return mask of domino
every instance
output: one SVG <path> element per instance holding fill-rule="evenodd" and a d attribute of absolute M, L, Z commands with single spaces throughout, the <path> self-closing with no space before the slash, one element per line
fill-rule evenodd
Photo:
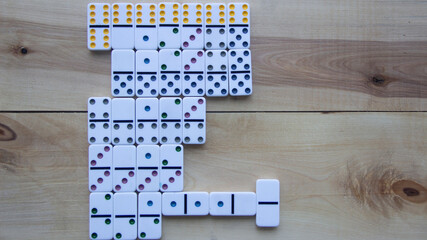
<path fill-rule="evenodd" d="M 228 67 L 228 53 L 224 50 L 210 50 L 206 52 L 206 96 L 211 97 L 223 97 L 228 95 L 228 87 L 229 83 L 227 65 Z"/>
<path fill-rule="evenodd" d="M 227 7 L 228 11 L 228 45 L 229 49 L 235 49 L 250 48 L 250 8 L 248 3 L 229 3 Z"/>
<path fill-rule="evenodd" d="M 110 4 L 106 3 L 89 3 L 87 9 L 87 15 L 88 13 L 87 22 L 87 33 L 88 41 L 87 46 L 89 50 L 97 51 L 98 50 L 111 50 L 110 24 Z"/>
<path fill-rule="evenodd" d="M 251 216 L 255 215 L 256 211 L 256 197 L 255 193 L 251 192 L 210 192 L 210 215 L 215 216 Z"/>
<path fill-rule="evenodd" d="M 203 216 L 209 214 L 209 194 L 206 192 L 180 192 L 178 193 L 162 193 L 162 200 L 163 203 L 162 208 L 162 214 L 166 216 Z"/>
<path fill-rule="evenodd" d="M 275 179 L 259 179 L 256 183 L 257 206 L 256 225 L 259 227 L 278 227 L 280 222 L 280 182 Z"/>
<path fill-rule="evenodd" d="M 160 239 L 162 234 L 162 216 L 161 212 L 162 202 L 162 197 L 160 192 L 142 192 L 144 193 L 139 193 L 138 198 L 138 229 L 139 239 Z"/>
<path fill-rule="evenodd" d="M 159 90 L 161 96 L 177 96 L 181 95 L 181 51 L 177 49 L 173 50 L 174 49 L 161 49 L 159 52 L 159 69 L 160 75 Z"/>
<path fill-rule="evenodd" d="M 180 48 L 181 42 L 181 31 L 180 23 L 181 11 L 181 7 L 180 3 L 172 2 L 163 2 L 159 4 L 159 17 L 158 40 L 158 47 L 161 49 L 176 49 Z"/>
<path fill-rule="evenodd" d="M 159 117 L 160 121 L 159 138 L 161 144 L 178 144 L 182 142 L 182 136 L 183 132 L 182 127 L 183 124 L 182 119 L 182 113 L 183 109 L 182 104 L 182 98 L 160 98 L 159 105 L 160 106 Z"/>
<path fill-rule="evenodd" d="M 136 162 L 136 150 L 135 146 L 131 145 L 120 145 L 118 146 L 114 146 L 113 151 L 113 184 L 115 192 L 132 192 L 136 190 L 136 178 L 135 174 Z"/>
<path fill-rule="evenodd" d="M 166 144 L 168 145 L 160 145 L 160 163 L 161 167 L 160 178 L 160 190 L 163 192 L 173 192 L 182 191 L 183 189 L 184 166 L 183 163 L 184 161 L 183 156 L 184 149 L 182 145 L 172 145 Z"/>
<path fill-rule="evenodd" d="M 140 50 L 142 49 L 147 50 L 157 50 L 157 36 L 158 26 L 157 17 L 158 15 L 157 4 L 151 3 L 140 3 L 135 5 L 136 18 L 135 31 L 135 49 Z"/>
<path fill-rule="evenodd" d="M 226 12 L 226 7 L 224 3 L 206 3 L 205 6 L 206 30 L 205 31 L 205 50 L 218 49 L 226 49 L 227 45 L 227 26 L 225 14 Z"/>
<path fill-rule="evenodd" d="M 156 98 L 138 98 L 136 101 L 136 120 L 137 124 L 136 131 L 136 140 L 138 144 L 157 144 L 159 136 L 159 100 Z"/>
<path fill-rule="evenodd" d="M 182 94 L 185 96 L 205 96 L 205 55 L 203 50 L 182 50 L 182 65 L 181 72 L 183 73 L 182 88 Z"/>
<path fill-rule="evenodd" d="M 132 192 L 128 192 L 124 193 L 118 193 L 114 194 L 114 239 L 137 239 L 137 225 L 138 227 L 137 220 L 137 197 L 136 193 Z"/>
<path fill-rule="evenodd" d="M 183 133 L 183 143 L 188 144 L 204 144 L 206 139 L 206 102 L 205 98 L 201 97 L 187 97 L 183 99 L 183 120 L 184 124 Z"/>
<path fill-rule="evenodd" d="M 113 50 L 111 56 L 111 62 L 112 66 L 111 71 L 111 87 L 113 97 L 133 97 L 135 94 L 135 80 L 134 82 L 135 74 L 135 52 L 132 50 Z"/>
<path fill-rule="evenodd" d="M 159 86 L 158 79 L 158 52 L 155 50 L 140 50 L 136 52 L 136 81 L 135 85 L 136 93 L 137 97 L 158 97 L 158 90 Z"/>
<path fill-rule="evenodd" d="M 89 180 L 89 191 L 93 192 L 97 191 L 98 192 L 108 192 L 112 191 L 112 177 L 111 173 L 112 169 L 112 146 L 108 144 L 97 144 L 95 145 L 90 145 L 88 150 L 89 174 L 88 178 Z"/>
<path fill-rule="evenodd" d="M 108 97 L 93 97 L 88 99 L 88 140 L 89 144 L 93 144 L 110 143 L 111 141 L 111 99 Z"/>
<path fill-rule="evenodd" d="M 182 43 L 181 44 L 182 49 L 204 49 L 204 10 L 202 4 L 198 3 L 184 3 L 182 6 L 183 12 L 181 39 Z"/>
<path fill-rule="evenodd" d="M 159 191 L 160 176 L 159 175 L 160 154 L 158 145 L 138 145 L 137 150 L 137 191 L 142 192 L 150 192 Z"/>
<path fill-rule="evenodd" d="M 252 94 L 252 82 L 251 59 L 251 51 L 248 49 L 234 49 L 229 51 L 229 87 L 230 95 L 235 96 L 246 96 Z"/>
<path fill-rule="evenodd" d="M 105 240 L 113 238 L 113 227 L 114 219 L 112 218 L 113 212 L 113 194 L 109 192 L 99 192 L 97 193 L 91 193 L 89 197 L 89 235 L 90 239 Z"/>
<path fill-rule="evenodd" d="M 134 5 L 131 3 L 114 3 L 112 7 L 113 16 L 112 35 L 112 49 L 134 49 L 135 45 L 135 35 L 134 37 L 135 32 L 134 11 Z"/>
<path fill-rule="evenodd" d="M 135 144 L 135 131 L 134 127 L 135 117 L 135 100 L 131 98 L 114 98 L 112 101 L 112 120 L 113 124 L 112 135 L 112 140 L 113 144 L 117 145 L 122 144 Z"/>

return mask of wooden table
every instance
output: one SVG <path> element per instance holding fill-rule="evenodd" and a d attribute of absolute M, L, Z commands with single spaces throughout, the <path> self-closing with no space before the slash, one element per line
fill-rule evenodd
<path fill-rule="evenodd" d="M 281 226 L 275 229 L 258 229 L 254 217 L 165 217 L 163 224 L 164 239 L 427 239 L 427 2 L 418 0 L 398 1 L 366 0 L 274 0 L 270 1 L 250 1 L 251 7 L 254 95 L 248 98 L 208 99 L 207 130 L 208 140 L 204 146 L 185 146 L 185 191 L 254 191 L 257 178 L 278 178 L 281 182 Z M 88 239 L 87 141 L 86 104 L 88 96 L 110 96 L 110 52 L 94 53 L 86 50 L 86 5 L 90 1 L 2 0 L 0 7 L 0 239 Z"/>

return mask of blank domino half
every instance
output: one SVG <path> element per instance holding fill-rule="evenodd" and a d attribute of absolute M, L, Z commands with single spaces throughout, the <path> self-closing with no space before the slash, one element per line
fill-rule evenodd
<path fill-rule="evenodd" d="M 138 194 L 138 231 L 139 239 L 160 239 L 162 234 L 162 216 L 161 212 L 162 204 L 162 197 L 160 192 L 143 192 Z"/>
<path fill-rule="evenodd" d="M 113 184 L 115 192 L 132 192 L 136 190 L 136 175 L 135 177 L 136 171 L 135 172 L 136 164 L 136 147 L 132 145 L 121 145 L 117 146 L 114 146 L 113 151 Z"/>
<path fill-rule="evenodd" d="M 145 144 L 143 145 L 152 144 L 157 144 L 159 136 L 159 100 L 156 98 L 138 98 L 136 101 L 136 142 L 139 144 Z"/>
<path fill-rule="evenodd" d="M 206 21 L 205 30 L 205 47 L 207 50 L 216 49 L 226 49 L 227 45 L 227 34 L 226 15 L 225 17 L 226 11 L 226 5 L 223 3 L 205 3 L 205 23 Z"/>
<path fill-rule="evenodd" d="M 128 192 L 124 193 L 115 193 L 114 196 L 114 239 L 137 239 L 137 225 L 138 227 L 137 219 L 138 221 L 137 214 L 137 194 L 134 192 Z"/>
<path fill-rule="evenodd" d="M 252 78 L 251 55 L 251 51 L 248 49 L 233 49 L 229 51 L 228 63 L 229 61 L 229 87 L 230 95 L 235 96 L 244 96 L 252 94 Z"/>
<path fill-rule="evenodd" d="M 275 227 L 279 226 L 280 220 L 280 182 L 275 179 L 259 179 L 256 183 L 257 206 L 256 225 L 259 227 Z"/>
<path fill-rule="evenodd" d="M 89 172 L 89 178 L 88 176 L 89 184 L 89 191 L 94 192 L 108 192 L 112 191 L 112 182 L 113 184 L 112 175 L 112 155 L 113 149 L 110 144 L 95 144 L 89 146 L 88 152 Z"/>
<path fill-rule="evenodd" d="M 172 2 L 163 2 L 159 4 L 159 14 L 158 43 L 158 47 L 161 49 L 167 48 L 170 49 L 179 49 L 181 45 L 181 29 L 180 25 L 181 11 L 181 7 L 180 3 Z"/>
<path fill-rule="evenodd" d="M 112 134 L 111 125 L 112 112 L 111 103 L 111 99 L 108 97 L 93 97 L 88 99 L 88 140 L 89 144 L 93 144 L 110 143 L 111 141 L 111 132 Z"/>
<path fill-rule="evenodd" d="M 113 21 L 112 30 L 112 49 L 134 49 L 134 40 L 135 42 L 134 35 L 135 30 L 134 11 L 134 5 L 131 3 L 114 3 L 112 6 L 112 23 Z"/>
<path fill-rule="evenodd" d="M 228 47 L 231 49 L 235 49 L 250 48 L 250 8 L 248 3 L 229 3 L 227 8 L 228 10 Z"/>
<path fill-rule="evenodd" d="M 158 92 L 159 85 L 158 80 L 158 54 L 157 50 L 140 50 L 136 52 L 136 78 L 135 85 L 136 93 L 137 97 L 157 97 L 159 93 Z"/>
<path fill-rule="evenodd" d="M 206 139 L 206 102 L 205 98 L 201 97 L 187 97 L 183 99 L 183 120 L 184 124 L 183 131 L 183 143 L 188 144 L 204 144 Z"/>
<path fill-rule="evenodd" d="M 211 97 L 223 97 L 228 95 L 229 82 L 228 77 L 228 56 L 227 51 L 223 50 L 207 50 L 206 53 L 206 96 Z"/>
<path fill-rule="evenodd" d="M 135 144 L 135 100 L 132 98 L 114 98 L 112 101 L 112 121 L 113 125 L 112 132 L 112 142 L 114 145 L 129 144 Z"/>
<path fill-rule="evenodd" d="M 159 191 L 160 174 L 159 168 L 160 158 L 159 145 L 138 145 L 137 150 L 137 191 L 142 192 L 155 192 Z"/>
<path fill-rule="evenodd" d="M 110 24 L 110 4 L 106 3 L 88 3 L 87 13 L 88 15 L 87 19 L 87 23 L 88 49 L 91 50 L 111 50 Z"/>
<path fill-rule="evenodd" d="M 147 50 L 149 49 L 153 50 L 157 50 L 157 46 L 158 16 L 157 4 L 151 3 L 139 3 L 135 5 L 136 16 L 135 17 L 136 21 L 135 26 L 135 49 L 139 50 L 143 49 Z"/>
<path fill-rule="evenodd" d="M 99 192 L 95 193 L 91 193 L 89 199 L 89 235 L 90 239 L 97 239 L 105 240 L 113 238 L 113 227 L 114 219 L 112 218 L 113 212 L 113 194 L 110 192 Z"/>
<path fill-rule="evenodd" d="M 203 50 L 182 50 L 182 63 L 181 70 L 183 75 L 182 86 L 182 94 L 185 96 L 205 96 L 205 54 Z"/>
<path fill-rule="evenodd" d="M 198 3 L 182 3 L 182 11 L 183 19 L 182 17 L 181 39 L 182 43 L 181 45 L 182 49 L 204 49 L 204 10 L 202 4 Z"/>
<path fill-rule="evenodd" d="M 112 95 L 115 97 L 133 97 L 135 94 L 135 52 L 129 49 L 125 50 L 113 50 L 111 54 L 111 85 Z"/>
<path fill-rule="evenodd" d="M 210 192 L 210 215 L 217 216 L 251 216 L 255 215 L 256 211 L 256 194 L 252 192 Z"/>
<path fill-rule="evenodd" d="M 163 201 L 162 210 L 162 214 L 168 216 L 197 216 L 208 215 L 209 211 L 209 194 L 206 192 L 180 192 L 178 193 L 166 193 L 162 194 L 162 203 Z"/>
<path fill-rule="evenodd" d="M 160 146 L 160 164 L 161 168 L 160 177 L 160 190 L 164 192 L 172 192 L 183 191 L 184 165 L 184 149 L 182 145 L 177 145 L 168 144 Z"/>

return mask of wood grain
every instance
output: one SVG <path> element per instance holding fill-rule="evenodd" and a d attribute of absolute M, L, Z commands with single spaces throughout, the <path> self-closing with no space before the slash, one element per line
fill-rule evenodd
<path fill-rule="evenodd" d="M 276 1 L 250 1 L 251 7 L 254 95 L 248 98 L 232 98 L 210 99 L 208 111 L 427 111 L 427 33 L 424 27 L 427 23 L 427 5 L 421 1 L 389 1 L 375 0 L 371 1 L 331 0 L 310 1 L 292 0 Z M 110 53 L 92 53 L 86 49 L 86 5 L 89 1 L 4 0 L 0 9 L 0 66 L 2 87 L 0 91 L 0 111 L 50 110 L 61 111 L 84 111 L 88 96 L 110 96 Z"/>
<path fill-rule="evenodd" d="M 185 218 L 165 217 L 163 224 L 164 239 L 381 239 L 424 239 L 427 233 L 427 141 L 426 137 L 427 130 L 426 113 L 332 113 L 328 114 L 308 113 L 210 113 L 207 120 L 208 140 L 205 146 L 185 146 L 185 191 L 254 191 L 256 178 L 278 178 L 281 182 L 281 226 L 276 229 L 257 229 L 253 217 L 238 218 L 192 217 Z M 88 229 L 87 152 L 86 133 L 86 113 L 10 113 L 0 115 L 0 239 L 87 239 Z"/>

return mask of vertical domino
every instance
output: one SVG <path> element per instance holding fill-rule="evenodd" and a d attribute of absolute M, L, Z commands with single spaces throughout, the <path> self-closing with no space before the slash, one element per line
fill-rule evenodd
<path fill-rule="evenodd" d="M 228 47 L 231 49 L 246 48 L 250 48 L 250 8 L 248 3 L 229 3 L 227 8 L 228 10 Z"/>
<path fill-rule="evenodd" d="M 183 143 L 188 144 L 204 144 L 206 137 L 206 102 L 205 98 L 201 97 L 187 97 L 183 99 L 183 121 L 184 125 L 183 132 Z"/>
<path fill-rule="evenodd" d="M 160 153 L 158 145 L 138 145 L 137 150 L 137 191 L 142 192 L 150 192 L 159 191 L 160 176 L 159 175 Z"/>
<path fill-rule="evenodd" d="M 180 24 L 181 12 L 181 7 L 180 3 L 172 2 L 163 2 L 159 4 L 159 17 L 158 40 L 158 47 L 161 49 L 167 48 L 170 49 L 176 49 L 180 48 L 181 42 L 181 28 Z"/>
<path fill-rule="evenodd" d="M 87 14 L 88 14 L 87 21 L 88 29 L 87 27 L 88 45 L 88 50 L 111 50 L 110 24 L 110 4 L 106 3 L 88 3 Z"/>
<path fill-rule="evenodd" d="M 89 199 L 89 235 L 90 239 L 100 239 L 105 240 L 113 238 L 113 223 L 114 221 L 112 217 L 113 213 L 113 194 L 110 192 L 100 192 L 96 193 L 91 193 Z"/>
<path fill-rule="evenodd" d="M 135 100 L 131 98 L 116 98 L 112 100 L 112 120 L 113 124 L 112 135 L 112 142 L 114 145 L 125 144 L 135 144 L 135 130 L 134 126 L 135 118 Z"/>
<path fill-rule="evenodd" d="M 210 192 L 210 215 L 217 216 L 251 216 L 255 215 L 256 211 L 256 197 L 255 193 L 251 192 Z"/>
<path fill-rule="evenodd" d="M 181 51 L 178 49 L 172 50 L 174 49 L 161 49 L 159 52 L 159 76 L 160 74 L 159 86 L 160 96 L 180 96 L 181 94 Z"/>
<path fill-rule="evenodd" d="M 134 5 L 131 3 L 114 3 L 112 6 L 112 17 L 113 21 L 112 30 L 112 49 L 134 49 L 135 46 L 134 41 L 135 39 L 134 34 L 135 30 L 134 11 Z"/>
<path fill-rule="evenodd" d="M 152 49 L 150 50 L 157 50 L 157 39 L 158 23 L 157 18 L 158 20 L 157 14 L 158 15 L 157 5 L 153 3 L 140 3 L 135 5 L 136 18 L 135 29 L 135 49 L 139 50 L 143 49 L 146 50 Z"/>
<path fill-rule="evenodd" d="M 183 11 L 181 38 L 182 43 L 181 45 L 182 49 L 204 49 L 204 10 L 202 4 L 198 3 L 185 3 L 182 5 Z"/>
<path fill-rule="evenodd" d="M 203 50 L 182 50 L 182 63 L 181 70 L 183 75 L 182 86 L 182 94 L 185 96 L 205 96 L 205 55 Z"/>
<path fill-rule="evenodd" d="M 111 174 L 112 170 L 112 146 L 108 144 L 97 144 L 95 145 L 90 145 L 88 151 L 89 173 L 89 178 L 88 176 L 89 184 L 89 191 L 93 192 L 97 191 L 98 192 L 107 192 L 112 191 L 112 183 L 113 183 Z"/>
<path fill-rule="evenodd" d="M 182 104 L 182 98 L 160 98 L 159 105 L 160 109 L 159 114 L 160 123 L 159 136 L 159 140 L 161 144 L 178 144 L 182 142 L 182 136 L 183 132 L 182 127 L 183 122 L 182 119 L 183 115 L 182 114 L 183 109 Z"/>
<path fill-rule="evenodd" d="M 138 98 L 136 101 L 136 142 L 139 144 L 157 144 L 159 140 L 158 141 L 159 135 L 159 100 L 156 98 Z"/>
<path fill-rule="evenodd" d="M 142 192 L 144 193 L 139 193 L 138 198 L 138 231 L 139 239 L 160 239 L 162 234 L 162 216 L 161 212 L 162 202 L 162 197 L 160 192 Z"/>
<path fill-rule="evenodd" d="M 182 145 L 172 145 L 166 144 L 168 145 L 160 145 L 160 163 L 161 167 L 160 178 L 160 190 L 164 192 L 173 192 L 182 191 L 183 189 L 184 165 L 183 166 L 184 161 L 183 156 L 184 149 Z"/>
<path fill-rule="evenodd" d="M 252 94 L 252 82 L 251 51 L 248 49 L 233 49 L 229 51 L 228 63 L 229 61 L 229 87 L 230 95 L 235 96 L 244 96 Z"/>
<path fill-rule="evenodd" d="M 113 50 L 111 56 L 111 87 L 113 97 L 133 97 L 135 94 L 135 80 L 134 82 L 135 74 L 135 52 L 132 50 Z"/>
<path fill-rule="evenodd" d="M 206 192 L 181 192 L 177 193 L 166 193 L 162 194 L 162 214 L 168 216 L 199 216 L 208 215 L 209 211 L 209 194 Z"/>
<path fill-rule="evenodd" d="M 227 45 L 227 30 L 226 17 L 225 15 L 226 11 L 226 7 L 224 3 L 206 3 L 205 6 L 205 17 L 206 21 L 205 34 L 205 47 L 207 50 L 216 49 L 226 49 Z"/>
<path fill-rule="evenodd" d="M 136 178 L 135 174 L 136 170 L 136 147 L 132 145 L 122 145 L 118 146 L 114 146 L 113 151 L 113 184 L 115 192 L 132 192 L 136 190 Z"/>
<path fill-rule="evenodd" d="M 228 53 L 224 50 L 210 50 L 206 52 L 206 96 L 211 97 L 223 97 L 228 95 L 229 80 L 228 79 L 228 72 L 227 68 L 228 64 Z"/>
<path fill-rule="evenodd" d="M 93 97 L 88 99 L 88 141 L 90 144 L 111 143 L 111 99 L 108 97 Z"/>
<path fill-rule="evenodd" d="M 155 50 L 140 50 L 136 52 L 136 81 L 135 85 L 136 93 L 137 97 L 158 97 L 158 90 L 159 86 L 158 79 L 158 52 Z"/>
<path fill-rule="evenodd" d="M 125 193 L 118 193 L 114 194 L 114 239 L 137 239 L 137 225 L 138 227 L 137 220 L 138 220 L 137 215 L 137 197 L 136 193 L 132 192 Z"/>
<path fill-rule="evenodd" d="M 259 227 L 275 227 L 279 226 L 280 220 L 280 182 L 275 179 L 259 179 L 256 183 L 257 206 L 256 225 Z"/>

